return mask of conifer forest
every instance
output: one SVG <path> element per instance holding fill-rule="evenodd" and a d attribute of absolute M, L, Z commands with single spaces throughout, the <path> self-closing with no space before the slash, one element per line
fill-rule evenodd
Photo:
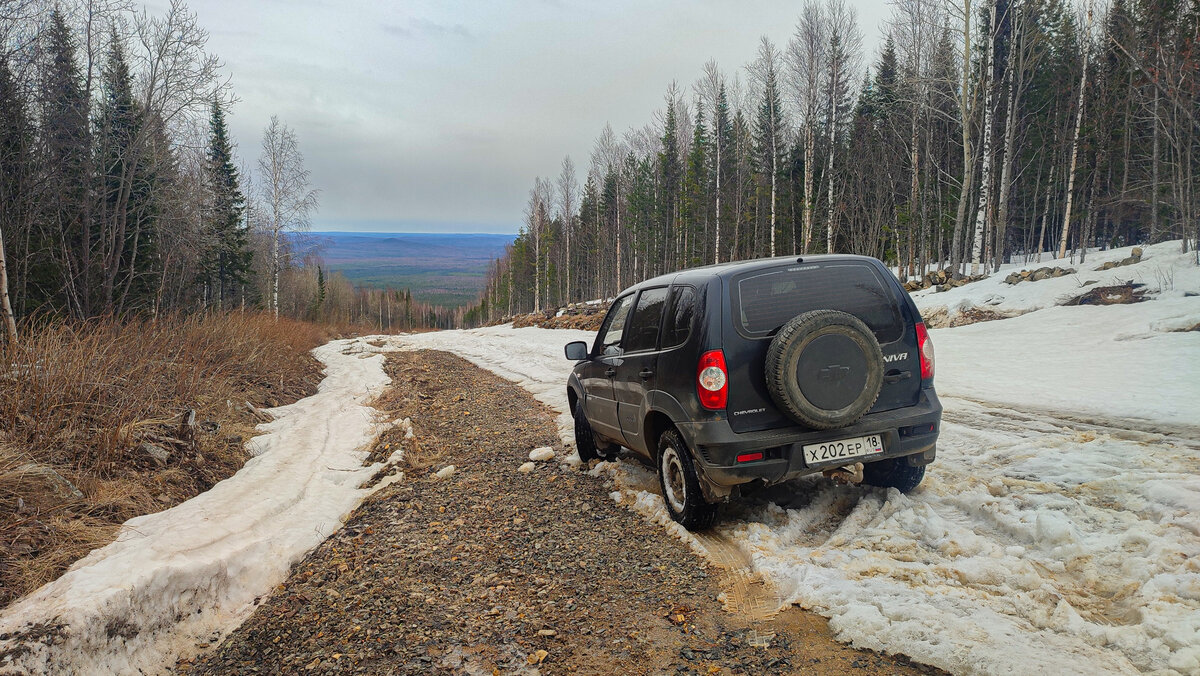
<path fill-rule="evenodd" d="M 694 83 L 667 83 L 661 109 L 649 111 L 645 126 L 620 131 L 604 126 L 587 161 L 578 166 L 569 156 L 532 184 L 521 234 L 506 256 L 493 265 L 487 291 L 467 321 L 483 323 L 581 300 L 610 297 L 628 285 L 676 269 L 758 257 L 833 252 L 870 255 L 890 263 L 903 279 L 937 268 L 968 276 L 1006 263 L 1085 255 L 1087 249 L 1182 238 L 1184 248 L 1194 247 L 1200 225 L 1200 2 L 1193 0 L 899 0 L 889 3 L 877 54 L 867 52 L 858 16 L 844 0 L 805 0 L 786 45 L 763 38 L 749 64 L 698 63 Z"/>

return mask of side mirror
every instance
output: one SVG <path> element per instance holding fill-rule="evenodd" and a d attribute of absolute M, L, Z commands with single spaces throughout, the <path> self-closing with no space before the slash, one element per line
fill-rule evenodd
<path fill-rule="evenodd" d="M 582 341 L 575 341 L 565 345 L 565 355 L 568 360 L 577 361 L 581 361 L 587 358 L 588 354 L 588 347 L 586 343 Z"/>

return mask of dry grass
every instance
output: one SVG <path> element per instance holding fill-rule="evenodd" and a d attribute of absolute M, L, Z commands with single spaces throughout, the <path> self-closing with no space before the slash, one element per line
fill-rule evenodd
<path fill-rule="evenodd" d="M 312 393 L 320 378 L 319 365 L 307 352 L 332 337 L 328 328 L 255 314 L 178 317 L 149 321 L 50 322 L 24 328 L 20 347 L 0 346 L 0 607 L 50 580 L 91 549 L 109 542 L 123 521 L 182 502 L 234 473 L 246 460 L 243 442 L 254 434 L 255 419 L 243 406 L 247 400 L 259 407 L 282 405 Z M 157 462 L 138 446 L 148 442 L 170 453 L 165 465 Z M 199 431 L 193 436 L 179 429 L 187 410 L 195 410 Z"/>

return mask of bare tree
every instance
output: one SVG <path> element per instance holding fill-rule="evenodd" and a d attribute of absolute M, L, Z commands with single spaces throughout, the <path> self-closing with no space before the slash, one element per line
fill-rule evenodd
<path fill-rule="evenodd" d="M 997 30 L 998 0 L 989 0 L 989 15 L 990 19 L 987 48 L 983 60 L 983 85 L 985 90 L 984 109 L 981 185 L 979 200 L 974 223 L 971 274 L 978 275 L 982 254 L 986 221 L 992 217 L 992 199 L 993 119 L 993 104 L 995 84 L 993 60 Z"/>
<path fill-rule="evenodd" d="M 1083 65 L 1081 73 L 1072 144 L 1071 156 L 1068 173 L 1063 224 L 1056 258 L 1064 258 L 1066 254 L 1067 244 L 1072 214 L 1072 206 L 1080 137 L 1081 132 L 1087 86 L 1092 18 L 1093 13 L 1092 2 L 1088 0 L 1086 11 L 1086 21 L 1082 39 Z"/>
<path fill-rule="evenodd" d="M 712 142 L 715 155 L 713 164 L 715 176 L 713 190 L 715 201 L 715 217 L 713 229 L 713 263 L 720 263 L 723 183 L 722 176 L 723 163 L 728 152 L 726 146 L 726 131 L 722 126 L 728 124 L 727 112 L 721 109 L 725 95 L 725 81 L 715 60 L 709 60 L 704 67 L 704 75 L 696 87 L 702 103 L 711 108 L 711 121 L 713 129 Z"/>
<path fill-rule="evenodd" d="M 909 252 L 907 269 L 902 269 L 902 279 L 914 272 L 914 248 L 919 248 L 918 262 L 923 269 L 926 246 L 924 226 L 919 228 L 921 242 L 915 247 L 913 241 L 913 230 L 920 197 L 921 153 L 921 132 L 930 109 L 931 69 L 939 31 L 944 18 L 937 0 L 899 0 L 889 23 L 890 31 L 904 66 L 904 80 L 908 85 L 904 90 L 910 109 L 908 153 L 911 172 L 910 181 L 909 214 L 907 234 Z"/>
<path fill-rule="evenodd" d="M 963 174 L 950 251 L 951 266 L 957 274 L 961 265 L 963 254 L 962 240 L 970 197 L 973 190 L 976 160 L 974 143 L 971 134 L 972 122 L 975 118 L 979 87 L 972 77 L 973 38 L 971 28 L 971 23 L 974 6 L 971 0 L 947 0 L 947 14 L 961 23 L 962 49 L 959 58 L 961 77 L 957 99 L 962 134 Z"/>
<path fill-rule="evenodd" d="M 795 32 L 789 43 L 786 56 L 791 76 L 790 80 L 799 116 L 803 151 L 804 173 L 803 179 L 802 236 L 801 252 L 807 252 L 811 243 L 813 232 L 813 213 L 815 200 L 814 169 L 816 162 L 816 143 L 822 103 L 821 78 L 826 69 L 825 63 L 828 56 L 828 20 L 824 10 L 817 0 L 807 0 L 802 8 Z"/>
<path fill-rule="evenodd" d="M 826 169 L 827 209 L 826 230 L 827 252 L 832 254 L 836 210 L 834 173 L 837 150 L 837 131 L 841 121 L 841 109 L 846 106 L 849 85 L 856 77 L 860 68 L 862 33 L 857 21 L 856 11 L 843 0 L 827 0 L 827 13 L 829 29 L 829 45 L 826 80 L 825 84 L 828 94 L 827 124 L 829 131 L 829 152 Z"/>
<path fill-rule="evenodd" d="M 559 213 L 565 237 L 565 257 L 566 295 L 565 299 L 573 298 L 573 288 L 571 282 L 571 272 L 574 267 L 571 246 L 571 238 L 574 222 L 578 189 L 575 166 L 570 157 L 566 155 L 562 162 L 560 175 L 557 184 Z"/>
<path fill-rule="evenodd" d="M 783 142 L 783 113 L 778 83 L 782 54 L 765 34 L 760 40 L 757 60 L 748 67 L 750 80 L 758 91 L 761 99 L 757 121 L 761 151 L 769 153 L 770 157 L 764 159 L 762 169 L 770 173 L 769 248 L 770 256 L 776 256 L 776 231 L 777 183 L 779 174 L 780 146 Z"/>
<path fill-rule="evenodd" d="M 306 169 L 295 132 L 279 121 L 278 116 L 272 116 L 270 123 L 264 131 L 259 167 L 262 195 L 267 212 L 264 216 L 264 224 L 271 239 L 271 309 L 278 318 L 279 306 L 280 240 L 287 231 L 304 231 L 310 227 L 310 215 L 318 207 L 318 191 L 309 186 L 310 171 Z"/>

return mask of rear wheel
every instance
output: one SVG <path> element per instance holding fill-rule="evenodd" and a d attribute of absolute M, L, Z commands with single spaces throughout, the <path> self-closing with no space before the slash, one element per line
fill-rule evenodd
<path fill-rule="evenodd" d="M 704 530 L 711 526 L 715 518 L 717 505 L 709 504 L 704 498 L 690 453 L 678 432 L 672 429 L 667 431 L 659 438 L 658 471 L 664 503 L 671 518 L 689 530 Z"/>
<path fill-rule="evenodd" d="M 925 466 L 914 466 L 909 463 L 907 457 L 897 457 L 867 464 L 863 468 L 863 483 L 874 486 L 895 488 L 903 493 L 907 493 L 915 489 L 922 482 L 925 472 Z"/>
<path fill-rule="evenodd" d="M 583 402 L 581 398 L 576 402 L 573 412 L 576 445 L 580 459 L 584 462 L 598 459 L 609 460 L 616 456 L 609 447 L 600 443 L 596 438 L 593 430 L 585 415 L 583 407 Z"/>

